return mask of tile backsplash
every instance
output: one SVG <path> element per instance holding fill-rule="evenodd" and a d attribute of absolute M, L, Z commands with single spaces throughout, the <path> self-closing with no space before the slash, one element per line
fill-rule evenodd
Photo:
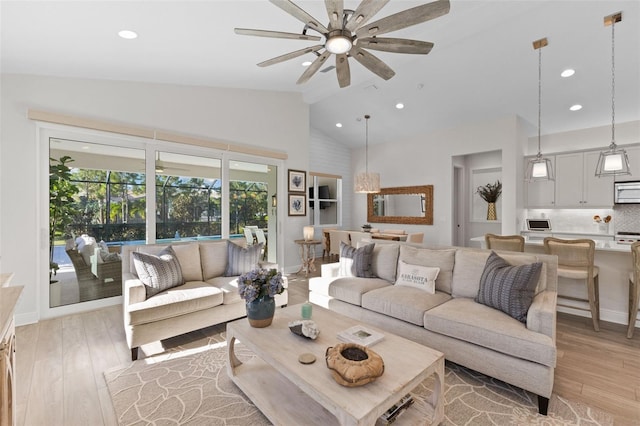
<path fill-rule="evenodd" d="M 527 218 L 533 219 L 538 218 L 550 219 L 553 232 L 562 232 L 591 233 L 612 235 L 620 231 L 640 232 L 640 204 L 636 205 L 617 205 L 612 209 L 528 209 L 525 214 Z M 612 219 L 608 226 L 602 223 L 597 223 L 594 219 L 595 214 L 604 219 L 607 215 L 611 215 Z M 526 223 L 524 223 L 523 228 L 526 232 Z"/>
<path fill-rule="evenodd" d="M 640 232 L 640 204 L 627 204 L 625 205 L 616 205 L 613 210 L 616 223 L 615 230 L 616 232 L 623 231 Z"/>

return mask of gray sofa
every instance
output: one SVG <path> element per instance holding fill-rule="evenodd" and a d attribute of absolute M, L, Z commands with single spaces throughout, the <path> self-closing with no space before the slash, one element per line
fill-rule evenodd
<path fill-rule="evenodd" d="M 147 298 L 145 286 L 138 277 L 132 257 L 133 251 L 157 255 L 170 244 L 138 245 L 124 245 L 122 250 L 123 311 L 126 339 L 131 351 L 132 360 L 137 359 L 138 346 L 246 316 L 246 306 L 237 289 L 237 276 L 223 276 L 227 266 L 228 254 L 228 244 L 235 244 L 227 239 L 221 240 L 172 243 L 171 246 L 180 264 L 184 284 L 164 291 Z M 276 306 L 284 306 L 288 303 L 287 280 L 284 276 L 285 291 L 275 297 Z M 261 267 L 270 268 L 278 265 L 261 263 Z"/>
<path fill-rule="evenodd" d="M 403 244 L 376 243 L 372 258 L 373 278 L 338 277 L 339 263 L 323 264 L 321 277 L 311 278 L 309 284 L 309 298 L 311 302 L 444 352 L 446 359 L 537 394 L 540 413 L 546 414 L 553 386 L 556 353 L 557 256 L 510 252 L 495 252 L 513 265 L 543 262 L 533 301 L 527 313 L 526 323 L 520 322 L 504 312 L 474 301 L 479 289 L 479 284 L 490 250 L 454 247 L 426 248 Z M 402 261 L 408 264 L 439 267 L 440 271 L 435 283 L 435 295 L 414 287 L 395 285 L 397 265 Z"/>

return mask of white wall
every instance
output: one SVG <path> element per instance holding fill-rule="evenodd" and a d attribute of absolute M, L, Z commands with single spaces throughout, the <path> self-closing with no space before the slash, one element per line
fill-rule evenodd
<path fill-rule="evenodd" d="M 611 142 L 611 127 L 610 125 L 559 133 L 541 136 L 541 150 L 543 154 L 577 150 L 600 148 L 604 149 L 608 147 Z M 640 143 L 640 121 L 633 121 L 624 123 L 617 123 L 615 127 L 616 143 L 620 145 Z M 537 152 L 537 136 L 528 139 L 528 149 L 527 155 L 535 155 Z"/>
<path fill-rule="evenodd" d="M 0 213 L 0 236 L 1 272 L 15 272 L 13 284 L 26 285 L 15 314 L 19 324 L 35 321 L 39 318 L 38 308 L 41 297 L 48 298 L 43 282 L 48 277 L 36 265 L 37 254 L 48 246 L 46 231 L 38 228 L 37 213 L 42 207 L 36 190 L 38 178 L 37 155 L 36 124 L 25 117 L 28 109 L 38 109 L 128 125 L 158 129 L 283 151 L 289 155 L 284 168 L 309 170 L 309 109 L 299 94 L 141 83 L 89 80 L 5 74 L 1 76 L 1 90 L 0 197 L 2 201 Z M 284 208 L 281 223 L 286 266 L 298 264 L 297 249 L 293 242 L 306 222 L 306 218 L 289 218 Z"/>
<path fill-rule="evenodd" d="M 518 117 L 510 116 L 490 122 L 471 124 L 402 140 L 369 146 L 369 171 L 381 172 L 381 187 L 392 187 L 430 184 L 434 185 L 434 226 L 420 225 L 402 225 L 380 224 L 380 228 L 402 228 L 410 232 L 425 232 L 425 244 L 450 245 L 452 241 L 452 209 L 454 198 L 452 185 L 453 177 L 453 157 L 498 150 L 502 152 L 503 193 L 502 198 L 502 233 L 511 233 L 515 231 L 517 220 L 521 215 L 522 205 L 522 174 L 523 152 L 527 139 L 523 131 L 523 125 Z M 360 224 L 366 222 L 366 194 L 354 194 L 353 221 Z M 364 148 L 352 150 L 352 165 L 354 171 L 364 170 Z"/>

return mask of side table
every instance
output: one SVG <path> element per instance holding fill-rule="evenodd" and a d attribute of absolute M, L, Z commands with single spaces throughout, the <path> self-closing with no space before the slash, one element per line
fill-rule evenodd
<path fill-rule="evenodd" d="M 308 276 L 309 272 L 316 271 L 315 264 L 314 265 L 315 257 L 315 246 L 321 244 L 323 241 L 315 240 L 308 240 L 301 239 L 293 241 L 300 246 L 300 255 L 302 263 L 300 269 L 295 273 L 305 272 L 305 276 Z"/>

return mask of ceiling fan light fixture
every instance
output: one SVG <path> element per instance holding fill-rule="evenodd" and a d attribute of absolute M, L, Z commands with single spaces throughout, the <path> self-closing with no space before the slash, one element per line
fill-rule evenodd
<path fill-rule="evenodd" d="M 325 48 L 331 53 L 336 54 L 342 54 L 346 53 L 350 51 L 353 45 L 351 35 L 348 31 L 340 30 L 336 30 L 330 32 L 327 37 L 327 40 L 325 44 Z"/>

